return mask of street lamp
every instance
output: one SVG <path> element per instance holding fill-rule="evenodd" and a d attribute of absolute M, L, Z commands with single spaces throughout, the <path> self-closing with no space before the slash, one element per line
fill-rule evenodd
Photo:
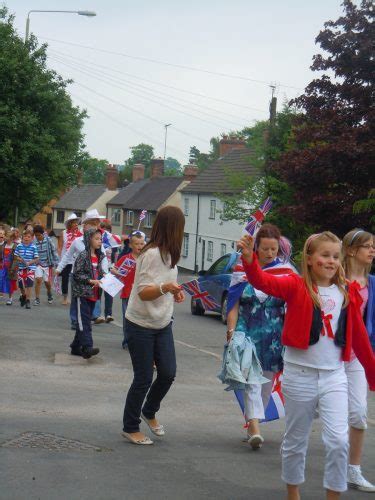
<path fill-rule="evenodd" d="M 85 10 L 81 11 L 59 10 L 32 10 L 28 12 L 28 14 L 26 24 L 25 43 L 26 43 L 29 37 L 30 15 L 32 13 L 38 12 L 45 13 L 72 13 L 80 15 L 89 17 L 93 17 L 96 16 L 96 13 L 92 11 L 87 11 Z"/>
<path fill-rule="evenodd" d="M 164 126 L 165 130 L 165 136 L 164 153 L 164 161 L 165 163 L 166 154 L 167 138 L 167 133 L 168 127 L 172 125 L 170 122 L 169 124 L 165 124 Z"/>

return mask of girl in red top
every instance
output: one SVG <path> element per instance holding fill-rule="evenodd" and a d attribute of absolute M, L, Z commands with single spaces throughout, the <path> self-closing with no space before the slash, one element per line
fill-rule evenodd
<path fill-rule="evenodd" d="M 254 252 L 254 239 L 246 234 L 238 243 L 238 248 L 242 250 L 244 270 L 250 283 L 256 288 L 270 295 L 282 298 L 288 304 L 281 341 L 286 347 L 284 359 L 283 392 L 285 400 L 286 428 L 281 448 L 282 460 L 282 478 L 287 484 L 288 500 L 300 500 L 299 485 L 304 482 L 305 461 L 312 422 L 317 408 L 323 425 L 322 436 L 326 451 L 324 485 L 328 499 L 337 499 L 347 488 L 348 436 L 348 389 L 344 361 L 349 360 L 352 348 L 363 366 L 371 390 L 375 390 L 375 360 L 360 311 L 360 297 L 357 291 L 359 284 L 351 283 L 347 287 L 341 261 L 341 241 L 329 231 L 309 236 L 304 246 L 302 258 L 302 277 L 295 275 L 275 277 L 261 270 Z"/>
<path fill-rule="evenodd" d="M 115 275 L 119 277 L 124 284 L 121 294 L 123 318 L 123 334 L 122 349 L 128 349 L 128 341 L 125 324 L 125 315 L 131 291 L 133 286 L 135 274 L 136 261 L 142 250 L 145 245 L 145 241 L 143 233 L 137 231 L 132 234 L 129 242 L 131 250 L 131 253 L 127 254 L 122 257 L 120 257 L 115 266 L 112 267 L 111 272 Z"/>

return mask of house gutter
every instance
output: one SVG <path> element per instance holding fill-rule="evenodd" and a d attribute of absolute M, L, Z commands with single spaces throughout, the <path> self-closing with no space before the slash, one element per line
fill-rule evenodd
<path fill-rule="evenodd" d="M 197 259 L 198 241 L 199 224 L 199 220 L 200 202 L 200 195 L 198 192 L 197 215 L 196 234 L 195 251 L 195 255 L 194 270 L 196 274 L 198 272 L 197 265 Z"/>

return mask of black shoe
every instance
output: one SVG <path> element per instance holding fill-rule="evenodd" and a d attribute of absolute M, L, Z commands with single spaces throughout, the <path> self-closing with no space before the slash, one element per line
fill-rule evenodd
<path fill-rule="evenodd" d="M 48 300 L 48 304 L 52 304 L 53 303 L 53 299 L 52 295 L 48 295 L 47 302 Z"/>
<path fill-rule="evenodd" d="M 25 296 L 21 294 L 19 298 L 20 304 L 22 308 L 25 305 L 26 301 L 26 300 Z"/>
<path fill-rule="evenodd" d="M 26 310 L 27 309 L 31 309 L 30 300 L 26 300 L 25 303 Z"/>
<path fill-rule="evenodd" d="M 79 347 L 73 347 L 75 348 L 71 348 L 71 355 L 77 356 L 81 356 L 81 357 L 83 356 L 82 349 Z"/>
<path fill-rule="evenodd" d="M 87 347 L 82 347 L 82 356 L 84 359 L 88 359 L 96 355 L 100 352 L 99 348 Z"/>
<path fill-rule="evenodd" d="M 76 329 L 77 325 L 75 323 L 71 323 L 71 330 L 76 331 Z"/>

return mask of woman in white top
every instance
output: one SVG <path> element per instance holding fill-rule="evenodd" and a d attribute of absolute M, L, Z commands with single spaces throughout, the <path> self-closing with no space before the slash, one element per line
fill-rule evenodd
<path fill-rule="evenodd" d="M 137 261 L 134 283 L 125 316 L 128 345 L 134 372 L 134 378 L 126 399 L 123 421 L 123 436 L 134 444 L 145 445 L 154 444 L 151 440 L 141 432 L 139 426 L 142 418 L 154 435 L 163 436 L 164 430 L 155 417 L 161 402 L 169 390 L 174 380 L 176 372 L 176 361 L 172 329 L 172 319 L 174 304 L 184 301 L 184 294 L 177 282 L 177 263 L 180 257 L 185 220 L 182 212 L 178 207 L 166 206 L 159 211 L 152 229 L 150 241 L 144 248 Z M 157 369 L 157 377 L 152 383 L 154 361 Z"/>

